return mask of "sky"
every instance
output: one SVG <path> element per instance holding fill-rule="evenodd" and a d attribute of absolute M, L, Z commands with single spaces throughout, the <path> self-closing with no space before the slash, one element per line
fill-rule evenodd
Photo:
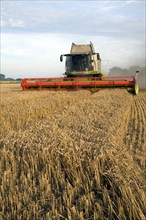
<path fill-rule="evenodd" d="M 145 34 L 146 28 L 145 24 L 146 20 L 146 14 L 145 10 L 146 2 L 143 0 L 132 0 L 88 1 L 71 1 L 31 0 L 28 1 L 24 0 L 8 0 L 10 1 L 1 0 L 1 67 L 0 72 L 6 75 L 6 77 L 18 78 L 31 77 L 44 77 L 61 76 L 65 71 L 65 62 L 60 62 L 60 55 L 70 52 L 72 42 L 79 44 L 88 44 L 92 42 L 96 52 L 99 52 L 102 60 L 102 71 L 108 73 L 109 69 L 115 66 L 123 68 L 129 68 L 129 66 L 145 66 L 146 58 L 145 54 L 146 40 Z"/>

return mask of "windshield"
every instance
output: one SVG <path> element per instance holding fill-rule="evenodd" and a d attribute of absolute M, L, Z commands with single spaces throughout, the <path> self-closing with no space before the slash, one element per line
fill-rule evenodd
<path fill-rule="evenodd" d="M 89 57 L 85 56 L 77 55 L 72 57 L 72 62 L 73 66 L 72 67 L 74 71 L 86 71 L 86 70 L 88 67 L 88 59 L 87 58 Z"/>
<path fill-rule="evenodd" d="M 88 71 L 89 65 L 89 56 L 87 55 L 72 55 L 74 56 L 70 56 L 66 57 L 66 71 L 72 72 L 73 71 Z"/>

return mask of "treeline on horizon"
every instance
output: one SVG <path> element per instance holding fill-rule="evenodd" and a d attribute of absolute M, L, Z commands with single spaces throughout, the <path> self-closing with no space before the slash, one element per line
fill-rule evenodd
<path fill-rule="evenodd" d="M 17 79 L 11 78 L 6 78 L 5 74 L 0 74 L 0 81 L 21 81 L 23 79 L 19 78 L 15 78 Z"/>

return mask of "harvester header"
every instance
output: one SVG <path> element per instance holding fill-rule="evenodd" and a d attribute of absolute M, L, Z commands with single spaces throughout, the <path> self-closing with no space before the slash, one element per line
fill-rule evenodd
<path fill-rule="evenodd" d="M 32 89 L 36 89 L 43 90 L 41 89 L 58 90 L 81 90 L 79 89 L 97 90 L 100 88 L 113 88 L 117 87 L 124 88 L 131 88 L 136 95 L 138 92 L 138 85 L 136 81 L 137 77 L 133 76 L 104 76 L 101 70 L 101 61 L 100 54 L 95 52 L 92 42 L 89 44 L 78 45 L 72 42 L 70 53 L 66 54 L 62 54 L 60 57 L 60 61 L 63 62 L 63 56 L 65 56 L 65 70 L 64 77 L 56 78 L 26 78 L 22 80 L 22 90 Z"/>

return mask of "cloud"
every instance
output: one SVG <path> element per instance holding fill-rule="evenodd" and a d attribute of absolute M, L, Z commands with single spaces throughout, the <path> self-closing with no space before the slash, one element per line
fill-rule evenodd
<path fill-rule="evenodd" d="M 9 19 L 9 20 L 11 27 L 22 28 L 26 27 L 25 26 L 25 21 L 12 18 Z"/>
<path fill-rule="evenodd" d="M 124 2 L 127 4 L 130 4 L 138 2 L 135 0 L 128 0 Z"/>
<path fill-rule="evenodd" d="M 0 27 L 2 27 L 6 26 L 6 23 L 2 18 L 0 22 Z"/>
<path fill-rule="evenodd" d="M 84 1 L 86 2 L 78 1 L 55 1 L 57 2 L 51 1 L 20 1 L 22 2 L 12 1 L 9 5 L 7 1 L 5 3 L 3 2 L 2 16 L 5 23 L 2 30 L 4 32 L 36 32 L 47 33 L 78 34 L 82 35 L 87 34 L 104 36 L 106 35 L 120 38 L 125 37 L 132 37 L 134 33 L 135 37 L 137 37 L 144 35 L 144 13 L 142 10 L 143 3 L 139 3 L 136 8 L 134 1 L 130 5 L 126 6 L 127 1 Z M 125 10 L 130 10 L 135 11 L 134 16 L 130 16 L 128 11 Z M 140 7 L 139 11 L 137 9 Z"/>

